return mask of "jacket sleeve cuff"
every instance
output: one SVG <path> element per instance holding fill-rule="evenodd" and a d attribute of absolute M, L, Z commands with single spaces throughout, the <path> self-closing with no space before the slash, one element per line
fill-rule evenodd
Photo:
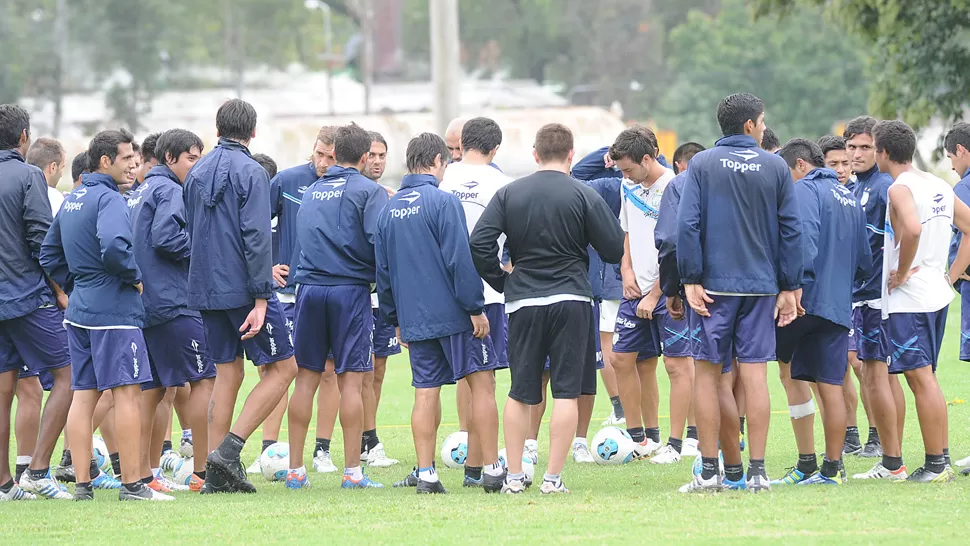
<path fill-rule="evenodd" d="M 254 284 L 250 286 L 250 295 L 255 299 L 268 299 L 272 297 L 274 293 L 273 283 L 261 283 L 257 285 Z"/>
<path fill-rule="evenodd" d="M 684 285 L 689 285 L 702 284 L 702 277 L 689 277 L 685 276 L 681 278 L 681 283 Z"/>
<path fill-rule="evenodd" d="M 779 284 L 780 291 L 794 291 L 802 288 L 802 282 L 786 283 L 783 282 Z"/>

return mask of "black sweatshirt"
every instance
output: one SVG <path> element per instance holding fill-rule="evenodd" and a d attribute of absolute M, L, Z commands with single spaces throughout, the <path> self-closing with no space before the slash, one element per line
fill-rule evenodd
<path fill-rule="evenodd" d="M 510 183 L 497 192 L 478 221 L 470 238 L 471 251 L 478 272 L 496 291 L 505 293 L 507 302 L 563 294 L 593 297 L 587 275 L 588 263 L 587 245 L 591 245 L 607 263 L 620 263 L 624 248 L 624 233 L 608 205 L 597 192 L 559 171 L 541 171 Z M 514 270 L 511 275 L 500 268 L 498 238 L 501 233 L 507 234 L 506 247 L 509 251 Z"/>

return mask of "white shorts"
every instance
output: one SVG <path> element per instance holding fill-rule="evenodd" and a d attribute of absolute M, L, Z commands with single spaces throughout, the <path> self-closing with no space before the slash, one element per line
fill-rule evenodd
<path fill-rule="evenodd" d="M 613 333 L 615 330 L 615 325 L 617 318 L 620 304 L 620 300 L 600 300 L 600 309 L 599 332 Z"/>

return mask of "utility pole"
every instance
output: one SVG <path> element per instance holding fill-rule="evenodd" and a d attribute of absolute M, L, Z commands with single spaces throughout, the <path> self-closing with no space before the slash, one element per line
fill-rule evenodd
<path fill-rule="evenodd" d="M 333 51 L 332 32 L 332 11 L 330 5 L 319 0 L 304 0 L 305 7 L 309 10 L 319 9 L 323 12 L 324 18 L 324 39 L 326 52 L 321 57 L 326 61 L 328 106 L 328 111 L 330 116 L 335 116 L 333 77 L 333 64 L 335 60 Z"/>
<path fill-rule="evenodd" d="M 373 85 L 374 67 L 374 54 L 373 23 L 374 19 L 373 4 L 373 0 L 361 0 L 358 4 L 360 7 L 362 43 L 362 48 L 361 52 L 362 62 L 364 93 L 364 111 L 365 115 L 370 115 L 371 111 L 371 90 Z"/>
<path fill-rule="evenodd" d="M 225 37 L 226 60 L 228 69 L 235 88 L 236 98 L 242 98 L 244 84 L 243 80 L 242 43 L 240 36 L 240 29 L 237 29 L 235 14 L 234 0 L 223 0 L 223 10 Z"/>
<path fill-rule="evenodd" d="M 63 120 L 63 104 L 65 69 L 67 64 L 68 34 L 68 11 L 67 0 L 57 0 L 56 6 L 54 32 L 55 36 L 55 46 L 57 63 L 55 75 L 54 94 L 54 115 L 52 132 L 55 137 L 59 137 Z"/>
<path fill-rule="evenodd" d="M 457 0 L 430 0 L 432 75 L 435 91 L 433 108 L 437 133 L 443 136 L 449 122 L 459 116 L 460 74 L 460 46 L 458 30 L 459 21 Z"/>

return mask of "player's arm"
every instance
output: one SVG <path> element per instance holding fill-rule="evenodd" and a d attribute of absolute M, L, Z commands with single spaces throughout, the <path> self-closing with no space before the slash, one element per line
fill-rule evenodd
<path fill-rule="evenodd" d="M 962 234 L 961 240 L 956 257 L 950 267 L 949 272 L 949 277 L 951 282 L 955 282 L 970 266 L 970 208 L 964 202 L 959 199 L 954 199 L 954 225 Z"/>
<path fill-rule="evenodd" d="M 869 278 L 873 265 L 873 259 L 866 226 L 867 221 L 863 206 L 857 207 L 856 238 L 855 244 L 857 248 L 856 253 L 856 268 L 855 272 L 854 283 L 862 283 Z"/>
<path fill-rule="evenodd" d="M 31 169 L 26 183 L 24 199 L 23 218 L 27 244 L 33 259 L 37 261 L 46 236 L 51 226 L 53 219 L 51 208 L 47 194 L 47 183 L 39 171 Z"/>
<path fill-rule="evenodd" d="M 444 266 L 451 279 L 452 292 L 462 309 L 471 316 L 482 314 L 484 307 L 484 290 L 470 249 L 464 212 L 458 199 L 452 195 L 448 195 L 437 217 L 438 240 Z M 493 264 L 503 275 L 507 274 L 499 267 L 497 235 L 492 243 L 494 250 L 490 253 Z M 482 224 L 483 216 L 478 225 Z"/>
<path fill-rule="evenodd" d="M 658 221 L 655 230 L 655 245 L 658 251 L 660 282 L 661 290 L 666 297 L 675 297 L 679 295 L 680 287 L 680 280 L 677 268 L 676 253 L 676 238 L 677 210 L 680 199 L 679 188 L 669 183 L 661 198 Z"/>
<path fill-rule="evenodd" d="M 603 198 L 586 198 L 586 236 L 591 245 L 599 254 L 605 263 L 614 264 L 620 263 L 623 259 L 625 254 L 625 233 L 613 212 Z"/>
<path fill-rule="evenodd" d="M 797 184 L 795 188 L 796 199 L 798 204 L 801 221 L 803 242 L 803 278 L 813 279 L 815 275 L 814 263 L 819 251 L 819 240 L 821 227 L 820 208 L 820 201 L 816 190 L 807 184 Z"/>
<path fill-rule="evenodd" d="M 491 200 L 476 224 L 469 238 L 469 245 L 474 266 L 480 276 L 494 289 L 498 292 L 504 292 L 504 285 L 507 278 L 510 273 L 503 269 L 498 257 L 499 247 L 498 240 L 501 234 L 505 232 L 505 210 L 504 203 L 505 193 L 502 189 Z M 463 211 L 459 208 L 457 212 L 461 217 L 461 222 L 464 227 L 465 223 Z M 449 206 L 445 209 L 450 209 L 454 206 Z"/>
<path fill-rule="evenodd" d="M 42 243 L 39 256 L 39 262 L 50 280 L 59 287 L 69 287 L 71 282 L 71 277 L 62 243 L 59 223 L 59 217 L 55 217 L 47 234 Z"/>
<path fill-rule="evenodd" d="M 801 287 L 805 260 L 803 242 L 801 231 L 802 224 L 794 184 L 789 169 L 786 167 L 781 169 L 782 173 L 778 194 L 778 221 L 780 234 L 778 273 L 779 289 L 783 292 L 794 291 Z M 817 196 L 815 206 L 817 216 Z"/>
<path fill-rule="evenodd" d="M 257 166 L 244 173 L 239 185 L 241 202 L 239 213 L 240 232 L 249 276 L 248 287 L 251 297 L 257 300 L 265 300 L 272 296 L 274 289 L 274 283 L 272 275 L 272 259 L 269 196 L 269 186 L 265 170 Z"/>
<path fill-rule="evenodd" d="M 711 316 L 705 304 L 713 302 L 702 285 L 704 265 L 702 237 L 701 233 L 702 207 L 700 193 L 700 182 L 697 174 L 701 167 L 688 167 L 677 217 L 677 259 L 678 269 L 690 307 L 701 316 Z M 696 163 L 694 158 L 690 163 Z"/>
<path fill-rule="evenodd" d="M 893 231 L 893 236 L 899 247 L 899 259 L 896 271 L 889 272 L 889 287 L 890 291 L 905 283 L 915 271 L 911 269 L 918 247 L 922 227 L 920 219 L 912 193 L 909 188 L 901 184 L 894 184 L 889 188 L 890 220 Z"/>
<path fill-rule="evenodd" d="M 96 224 L 96 232 L 100 248 L 100 254 L 105 271 L 109 274 L 118 278 L 125 284 L 135 286 L 141 284 L 141 275 L 136 263 L 132 247 L 132 235 L 125 203 L 123 199 L 106 196 L 100 199 L 98 204 L 99 208 Z"/>
<path fill-rule="evenodd" d="M 269 193 L 270 201 L 270 212 L 271 218 L 278 218 L 282 213 L 283 202 L 281 174 L 278 174 L 270 180 L 270 189 Z"/>
<path fill-rule="evenodd" d="M 589 154 L 578 161 L 571 169 L 571 176 L 579 180 L 588 180 L 608 168 L 606 155 L 609 149 L 608 147 L 603 147 Z M 619 177 L 619 172 L 616 176 Z"/>
<path fill-rule="evenodd" d="M 178 191 L 174 188 L 169 191 L 157 191 L 156 196 L 156 204 L 151 231 L 151 244 L 156 253 L 165 258 L 174 261 L 181 261 L 188 260 L 190 255 L 190 244 L 182 199 L 175 195 Z"/>
<path fill-rule="evenodd" d="M 364 206 L 363 215 L 363 228 L 370 245 L 374 245 L 375 243 L 378 230 L 378 220 L 383 209 L 389 201 L 388 193 L 383 188 L 383 186 L 377 185 L 368 195 Z"/>
<path fill-rule="evenodd" d="M 376 288 L 378 299 L 379 311 L 390 324 L 398 327 L 398 321 L 396 307 L 393 298 L 393 294 L 387 257 L 387 250 L 383 232 L 379 228 L 375 243 L 376 273 Z"/>

